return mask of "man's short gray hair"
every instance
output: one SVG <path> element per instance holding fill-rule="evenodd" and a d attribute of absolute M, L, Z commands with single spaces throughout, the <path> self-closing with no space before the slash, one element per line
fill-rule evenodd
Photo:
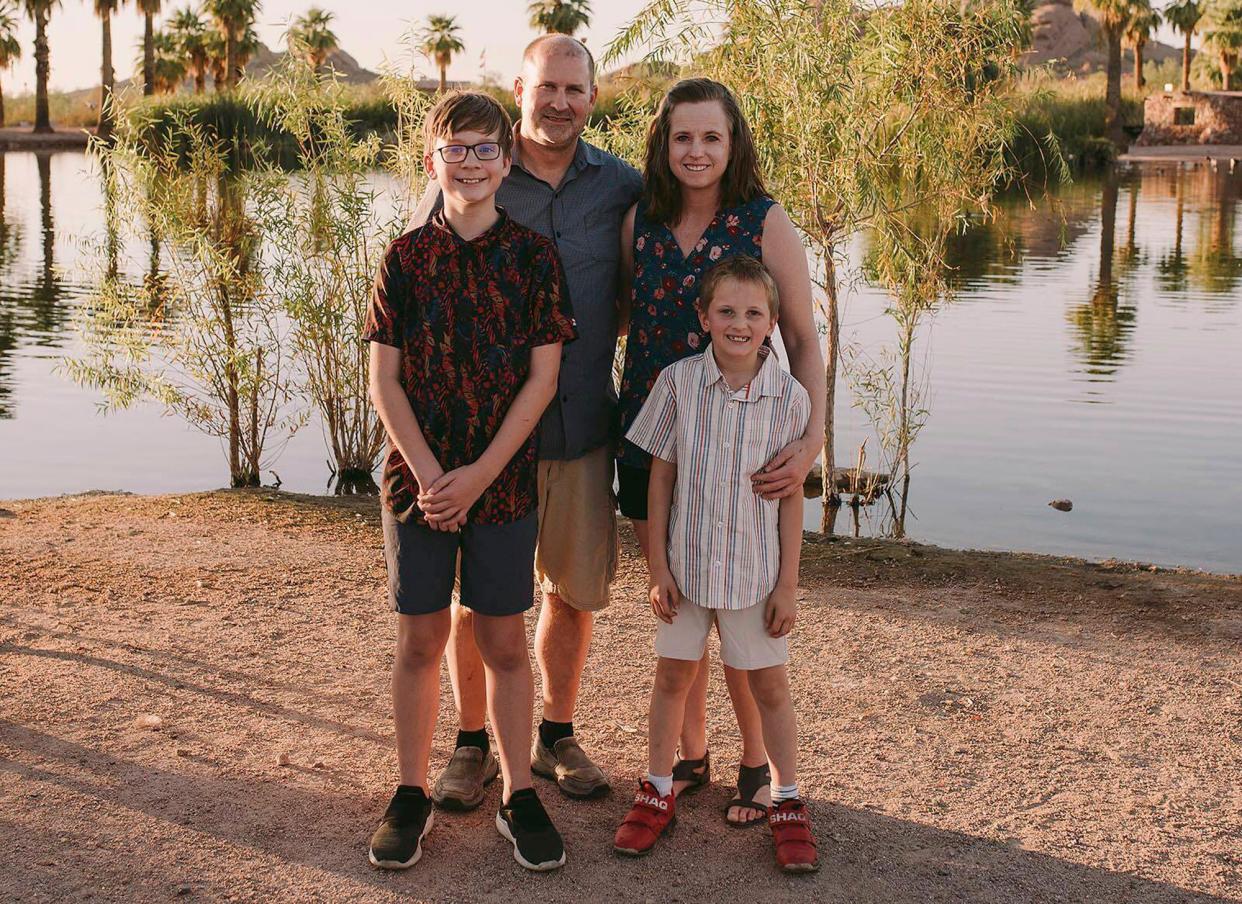
<path fill-rule="evenodd" d="M 551 33 L 538 37 L 528 44 L 523 54 L 523 67 L 532 62 L 535 54 L 541 48 L 546 48 L 550 52 L 576 56 L 585 60 L 588 68 L 588 85 L 595 85 L 595 62 L 593 56 L 587 47 L 580 41 L 570 36 L 561 34 Z"/>

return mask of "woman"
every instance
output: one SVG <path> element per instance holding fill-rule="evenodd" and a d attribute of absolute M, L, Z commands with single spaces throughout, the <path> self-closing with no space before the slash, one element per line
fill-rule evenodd
<path fill-rule="evenodd" d="M 707 340 L 694 307 L 704 272 L 728 256 L 744 254 L 761 260 L 775 278 L 781 303 L 780 331 L 793 375 L 811 395 L 811 413 L 806 433 L 783 448 L 753 480 L 753 490 L 771 499 L 798 493 L 820 449 L 825 400 L 822 359 L 813 319 L 810 280 L 804 247 L 786 212 L 765 190 L 752 135 L 734 95 L 723 84 L 698 77 L 678 82 L 664 97 L 648 132 L 643 196 L 626 215 L 621 236 L 622 273 L 630 279 L 622 293 L 628 327 L 625 366 L 619 393 L 622 436 L 634 421 L 663 367 L 702 350 Z M 758 711 L 744 674 L 725 667 L 726 679 L 743 741 L 737 793 L 725 813 L 730 826 L 744 827 L 766 821 L 770 776 Z M 677 794 L 704 786 L 711 776 L 706 737 L 707 654 L 688 698 L 674 779 Z M 618 456 L 619 502 L 622 514 L 631 519 L 644 554 L 648 554 L 647 486 L 651 460 L 641 449 L 623 440 Z"/>

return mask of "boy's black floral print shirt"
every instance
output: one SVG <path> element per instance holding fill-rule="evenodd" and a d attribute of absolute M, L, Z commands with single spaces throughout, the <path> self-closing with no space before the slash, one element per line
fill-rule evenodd
<path fill-rule="evenodd" d="M 467 243 L 446 223 L 442 210 L 423 226 L 405 233 L 389 245 L 376 280 L 363 338 L 401 349 L 401 383 L 429 447 L 445 472 L 477 461 L 494 438 L 529 373 L 532 348 L 574 339 L 576 331 L 559 255 L 551 241 L 519 225 L 502 210 L 493 227 Z M 532 434 L 468 513 L 468 524 L 501 524 L 520 520 L 537 507 L 537 437 Z M 418 486 L 413 473 L 391 440 L 381 482 L 384 503 L 398 520 L 425 523 L 417 502 Z"/>

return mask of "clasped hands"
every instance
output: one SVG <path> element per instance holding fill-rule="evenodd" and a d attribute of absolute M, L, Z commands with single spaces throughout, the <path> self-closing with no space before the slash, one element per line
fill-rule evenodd
<path fill-rule="evenodd" d="M 438 474 L 424 490 L 421 485 L 417 501 L 429 529 L 456 533 L 465 524 L 468 512 L 493 480 L 477 462 Z"/>

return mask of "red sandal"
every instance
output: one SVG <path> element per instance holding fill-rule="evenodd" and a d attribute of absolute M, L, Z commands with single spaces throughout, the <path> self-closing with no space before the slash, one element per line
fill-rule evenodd
<path fill-rule="evenodd" d="M 784 872 L 815 872 L 819 867 L 816 844 L 812 833 L 810 815 L 801 799 L 785 800 L 772 807 L 769 813 L 768 820 L 775 846 L 777 864 Z"/>
<path fill-rule="evenodd" d="M 640 782 L 632 808 L 616 831 L 613 850 L 619 855 L 635 857 L 645 855 L 653 849 L 660 836 L 671 832 L 675 824 L 675 797 L 672 793 L 662 798 L 651 783 L 644 780 Z"/>

